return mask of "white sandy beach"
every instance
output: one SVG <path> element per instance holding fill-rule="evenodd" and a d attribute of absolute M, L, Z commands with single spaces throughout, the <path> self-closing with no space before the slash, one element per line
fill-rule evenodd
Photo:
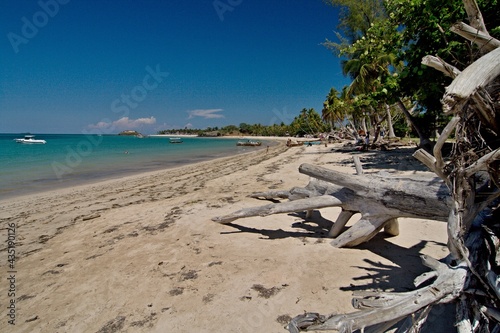
<path fill-rule="evenodd" d="M 351 153 L 331 152 L 332 146 L 297 147 L 289 149 L 282 143 L 264 150 L 192 165 L 62 190 L 0 201 L 2 228 L 2 268 L 0 288 L 2 303 L 1 332 L 283 332 L 286 320 L 308 310 L 324 314 L 355 311 L 351 306 L 352 293 L 357 290 L 390 290 L 405 291 L 413 288 L 412 280 L 426 270 L 420 262 L 419 254 L 427 254 L 439 259 L 447 255 L 446 223 L 412 219 L 400 219 L 400 236 L 390 238 L 381 233 L 367 244 L 351 249 L 333 249 L 325 235 L 328 231 L 317 224 L 325 218 L 333 221 L 340 210 L 334 207 L 316 212 L 312 221 L 305 222 L 303 214 L 286 214 L 237 220 L 231 226 L 213 223 L 210 219 L 239 209 L 269 203 L 246 197 L 252 192 L 306 186 L 308 177 L 297 172 L 301 163 L 310 163 L 354 174 Z M 8 269 L 5 264 L 9 222 L 16 224 L 15 294 L 16 298 L 15 326 L 8 323 Z M 371 152 L 361 155 L 368 167 L 367 172 L 381 170 L 398 173 L 410 173 L 414 162 L 409 154 L 381 155 L 377 159 Z"/>

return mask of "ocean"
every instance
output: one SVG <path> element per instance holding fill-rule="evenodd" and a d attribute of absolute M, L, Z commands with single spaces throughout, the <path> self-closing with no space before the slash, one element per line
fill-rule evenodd
<path fill-rule="evenodd" d="M 58 188 L 67 187 L 149 171 L 165 169 L 255 150 L 255 147 L 243 147 L 235 145 L 239 139 L 215 138 L 183 137 L 181 143 L 176 144 L 170 143 L 169 138 L 154 136 L 142 138 L 128 136 L 108 135 L 56 134 L 41 134 L 35 135 L 35 139 L 47 140 L 47 144 L 27 144 L 15 143 L 14 138 L 23 138 L 25 134 L 0 134 L 0 200 L 21 195 L 41 192 Z"/>

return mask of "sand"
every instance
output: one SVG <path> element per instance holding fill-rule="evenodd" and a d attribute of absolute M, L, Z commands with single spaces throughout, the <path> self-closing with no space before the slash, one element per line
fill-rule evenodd
<path fill-rule="evenodd" d="M 298 165 L 307 162 L 353 174 L 352 153 L 332 152 L 332 146 L 297 147 L 288 149 L 282 143 L 269 149 L 192 165 L 46 193 L 0 201 L 2 228 L 2 266 L 0 289 L 2 297 L 0 332 L 283 332 L 286 320 L 305 311 L 315 311 L 323 314 L 355 311 L 350 305 L 353 292 L 359 290 L 388 290 L 405 291 L 413 288 L 412 280 L 427 269 L 420 263 L 419 254 L 427 254 L 439 259 L 447 256 L 445 223 L 425 220 L 400 219 L 400 236 L 390 238 L 381 233 L 368 243 L 352 249 L 338 249 L 330 246 L 322 219 L 334 220 L 339 211 L 336 207 L 314 213 L 313 221 L 305 221 L 303 214 L 286 214 L 237 220 L 231 226 L 214 223 L 210 219 L 239 209 L 269 203 L 246 197 L 253 192 L 307 185 L 308 177 L 298 173 Z M 408 150 L 398 150 L 391 153 L 365 153 L 360 155 L 368 172 L 384 171 L 394 173 L 424 172 L 408 154 Z M 16 223 L 14 273 L 10 275 L 7 265 L 8 223 Z M 6 278 L 15 275 L 15 326 L 9 324 L 8 289 L 13 287 Z"/>

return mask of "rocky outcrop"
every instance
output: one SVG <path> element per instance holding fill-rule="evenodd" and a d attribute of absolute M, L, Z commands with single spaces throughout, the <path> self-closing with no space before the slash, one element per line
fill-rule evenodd
<path fill-rule="evenodd" d="M 117 135 L 128 136 L 136 136 L 140 137 L 144 136 L 140 133 L 136 131 L 132 130 L 126 130 L 121 132 Z"/>

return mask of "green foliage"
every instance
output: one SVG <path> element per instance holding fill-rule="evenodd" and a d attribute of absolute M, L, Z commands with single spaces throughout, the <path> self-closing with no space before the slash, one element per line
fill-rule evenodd
<path fill-rule="evenodd" d="M 394 121 L 393 124 L 394 134 L 395 132 L 396 137 L 405 137 L 410 134 L 411 130 L 405 118 L 404 117 L 400 117 Z M 412 133 L 412 136 L 416 136 L 415 133 Z"/>
<path fill-rule="evenodd" d="M 383 3 L 383 0 L 325 0 L 325 2 L 335 7 L 340 7 L 339 20 L 339 28 L 350 43 L 354 42 L 366 34 L 367 30 L 375 23 L 379 20 L 385 19 L 386 15 Z"/>
<path fill-rule="evenodd" d="M 319 133 L 327 131 L 329 126 L 323 121 L 318 113 L 313 109 L 306 109 L 304 108 L 297 117 L 295 117 L 291 124 L 287 125 L 282 122 L 281 124 L 275 124 L 267 126 L 259 124 L 252 124 L 242 123 L 238 126 L 230 125 L 223 127 L 209 127 L 203 130 L 201 129 L 172 129 L 159 131 L 158 134 L 168 134 L 175 135 L 184 134 L 204 136 L 244 135 L 253 136 L 293 136 L 316 135 Z"/>
<path fill-rule="evenodd" d="M 314 135 L 321 132 L 325 132 L 329 126 L 323 122 L 320 116 L 313 108 L 309 109 L 303 108 L 299 116 L 295 117 L 289 127 L 290 128 L 289 133 L 293 136 L 297 136 Z"/>
<path fill-rule="evenodd" d="M 343 73 L 354 79 L 343 95 L 343 100 L 336 103 L 350 106 L 345 117 L 349 119 L 357 127 L 361 120 L 368 117 L 372 126 L 378 128 L 387 116 L 386 105 L 394 103 L 399 97 L 399 76 L 397 72 L 403 67 L 403 63 L 397 60 L 396 54 L 401 44 L 401 38 L 397 29 L 386 19 L 380 19 L 369 27 L 368 27 L 364 35 L 353 43 L 349 45 L 345 45 L 338 48 L 339 53 L 347 59 L 342 62 Z M 325 105 L 332 106 L 332 101 L 326 100 Z"/>
<path fill-rule="evenodd" d="M 334 88 L 331 89 L 324 102 L 321 117 L 329 126 L 330 131 L 335 127 L 335 123 L 341 124 L 345 121 L 350 108 L 348 104 L 341 98 L 341 94 Z"/>
<path fill-rule="evenodd" d="M 328 4 L 341 7 L 340 26 L 345 35 L 340 37 L 341 43 L 334 43 L 327 41 L 326 46 L 334 50 L 341 59 L 344 73 L 354 79 L 341 98 L 345 105 L 351 105 L 348 116 L 355 121 L 369 110 L 372 124 L 383 115 L 381 109 L 384 104 L 392 104 L 399 99 L 411 97 L 412 101 L 417 103 L 418 119 L 410 119 L 422 135 L 430 137 L 441 128 L 443 123 L 440 100 L 451 79 L 421 64 L 422 58 L 427 55 L 436 55 L 458 68 L 463 69 L 480 56 L 480 52 L 474 44 L 451 32 L 450 27 L 458 21 L 467 22 L 467 17 L 461 0 L 385 0 L 382 6 L 380 1 L 324 0 Z M 497 0 L 477 0 L 487 28 L 492 36 L 499 38 L 500 32 L 500 7 Z M 323 112 L 323 119 L 333 118 L 336 102 L 328 95 Z"/>
<path fill-rule="evenodd" d="M 401 38 L 403 43 L 397 54 L 398 58 L 406 64 L 405 68 L 401 73 L 401 90 L 403 95 L 416 97 L 423 110 L 433 114 L 440 113 L 441 109 L 440 100 L 444 92 L 445 87 L 451 83 L 451 79 L 437 73 L 434 69 L 421 65 L 422 58 L 426 55 L 435 55 L 458 68 L 463 69 L 475 60 L 479 54 L 476 46 L 450 31 L 450 27 L 458 21 L 467 22 L 467 17 L 461 0 L 413 0 L 409 1 L 395 0 L 386 0 L 386 9 L 390 13 L 389 20 L 392 25 L 399 28 Z M 496 0 L 477 0 L 478 4 L 483 16 L 486 26 L 492 34 L 495 34 L 500 23 L 500 9 Z"/>
<path fill-rule="evenodd" d="M 231 135 L 237 133 L 239 133 L 239 129 L 237 126 L 233 125 L 227 125 L 229 126 L 222 127 L 220 130 L 221 134 L 224 135 Z"/>
<path fill-rule="evenodd" d="M 252 132 L 252 125 L 244 123 L 240 123 L 239 127 L 239 131 L 244 134 L 251 134 Z"/>

